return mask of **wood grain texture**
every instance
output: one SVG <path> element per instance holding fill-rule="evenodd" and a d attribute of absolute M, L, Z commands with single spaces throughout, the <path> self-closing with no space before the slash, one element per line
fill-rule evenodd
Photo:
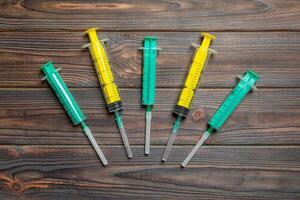
<path fill-rule="evenodd" d="M 260 74 L 261 80 L 256 84 L 260 87 L 300 87 L 300 69 L 299 65 L 300 37 L 298 32 L 241 33 L 220 33 L 213 33 L 218 37 L 211 46 L 220 53 L 213 57 L 205 69 L 199 87 L 234 87 L 236 74 L 243 73 L 250 67 Z M 56 65 L 63 68 L 61 74 L 69 87 L 99 87 L 99 85 L 88 50 L 82 50 L 82 45 L 88 42 L 88 38 L 84 38 L 83 33 L 65 32 L 54 33 L 30 32 L 0 32 L 0 87 L 45 87 L 40 80 L 42 76 L 39 67 L 48 60 L 54 61 Z M 142 46 L 143 37 L 149 34 L 158 36 L 158 44 L 163 50 L 159 53 L 157 63 L 157 87 L 170 88 L 181 88 L 189 67 L 189 62 L 195 50 L 190 46 L 192 42 L 199 43 L 200 33 L 196 32 L 189 33 L 167 32 L 150 33 L 146 32 L 100 32 L 100 38 L 110 38 L 107 47 L 113 70 L 119 87 L 141 88 L 142 58 L 138 48 Z"/>
<path fill-rule="evenodd" d="M 191 147 L 180 147 L 174 148 L 168 164 L 162 164 L 159 159 L 163 151 L 162 147 L 153 148 L 152 154 L 146 158 L 143 154 L 143 149 L 139 147 L 134 147 L 133 152 L 136 156 L 129 162 L 123 153 L 122 147 L 113 147 L 103 148 L 111 164 L 105 168 L 101 166 L 93 150 L 88 146 L 73 147 L 21 146 L 1 146 L 0 151 L 0 198 L 5 199 L 54 199 L 112 199 L 164 199 L 168 198 L 177 199 L 250 199 L 300 199 L 300 193 L 300 165 L 299 158 L 300 148 L 295 146 L 285 147 L 203 147 L 186 170 L 179 167 L 179 163 L 189 151 Z"/>
<path fill-rule="evenodd" d="M 82 30 L 92 26 L 100 27 L 104 30 L 190 30 L 295 30 L 299 30 L 300 26 L 299 21 L 299 12 L 300 6 L 298 0 L 264 0 L 260 1 L 252 0 L 248 1 L 232 0 L 227 1 L 217 0 L 188 1 L 172 0 L 173 1 L 159 0 L 150 2 L 145 0 L 107 1 L 99 1 L 93 0 L 84 2 L 79 0 L 56 1 L 12 0 L 1 0 L 0 9 L 0 29 L 13 30 L 74 30 Z"/>
<path fill-rule="evenodd" d="M 67 0 L 63 1 L 29 0 L 0 0 L 0 199 L 33 200 L 129 199 L 164 199 L 221 200 L 225 199 L 240 200 L 300 200 L 300 56 L 300 5 L 298 0 L 185 0 L 157 0 L 153 1 L 139 0 Z M 83 36 L 83 31 L 90 27 L 100 27 L 99 38 L 109 38 L 107 49 L 125 107 L 123 117 L 134 155 L 133 159 L 128 160 L 112 115 L 108 114 L 88 51 L 81 48 L 89 40 Z M 211 32 L 217 36 L 211 47 L 220 53 L 213 57 L 205 69 L 189 115 L 183 123 L 167 163 L 160 161 L 174 118 L 172 111 L 186 75 L 194 50 L 190 44 L 199 42 L 201 31 Z M 210 137 L 185 170 L 178 166 L 200 137 L 210 117 L 235 84 L 235 77 L 250 68 L 254 69 L 261 76 L 256 93 L 249 94 L 217 135 Z M 109 167 L 103 167 L 80 127 L 74 127 L 46 82 L 41 82 L 40 66 L 48 60 L 54 61 L 56 67 L 63 67 L 61 74 L 87 117 L 89 125 L 110 163 Z M 151 155 L 144 156 L 144 109 L 141 105 L 141 88 L 142 58 L 139 50 L 145 35 L 156 35 L 161 49 L 157 62 L 157 96 L 152 118 Z"/>
<path fill-rule="evenodd" d="M 50 88 L 46 89 L 4 89 L 0 90 L 0 140 L 0 144 L 84 144 L 88 143 L 80 127 L 73 127 L 67 115 L 60 105 Z M 300 89 L 260 89 L 255 93 L 250 93 L 222 129 L 220 133 L 207 140 L 207 144 L 230 145 L 277 144 L 300 144 L 299 126 L 300 116 Z M 100 89 L 92 88 L 90 89 L 75 89 L 71 90 L 87 117 L 87 121 L 96 137 L 101 144 L 112 145 L 118 145 L 122 144 L 113 116 L 108 114 L 107 110 L 102 98 Z M 175 144 L 195 144 L 204 129 L 209 118 L 230 91 L 229 89 L 199 89 L 194 99 L 189 117 L 184 122 Z M 165 145 L 173 122 L 172 109 L 180 91 L 176 89 L 158 89 L 157 94 L 157 101 L 153 111 L 151 143 L 157 145 Z M 122 89 L 121 94 L 123 98 L 125 109 L 123 113 L 123 118 L 129 137 L 130 142 L 135 145 L 143 145 L 145 124 L 144 117 L 145 109 L 140 105 L 141 91 L 136 89 Z M 200 121 L 195 121 L 195 112 L 200 108 Z"/>

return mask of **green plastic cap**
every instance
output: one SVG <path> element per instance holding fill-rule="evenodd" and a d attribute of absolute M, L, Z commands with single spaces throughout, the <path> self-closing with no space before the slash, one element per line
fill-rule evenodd
<path fill-rule="evenodd" d="M 248 70 L 245 74 L 245 75 L 241 77 L 239 82 L 223 102 L 208 122 L 209 126 L 210 126 L 209 131 L 218 131 L 223 125 L 229 117 L 234 111 L 240 103 L 254 86 L 254 85 L 260 78 L 254 71 L 250 70 Z"/>
<path fill-rule="evenodd" d="M 157 41 L 156 37 L 148 36 L 144 38 L 143 57 L 143 77 L 142 98 L 142 104 L 145 105 L 153 105 L 155 102 L 155 93 L 156 71 L 156 67 L 157 47 Z"/>
<path fill-rule="evenodd" d="M 54 67 L 52 63 L 53 62 L 48 62 L 41 67 L 41 69 L 45 75 L 45 78 L 49 83 L 54 92 L 63 106 L 67 113 L 71 119 L 74 125 L 77 125 L 81 123 L 86 119 L 80 108 L 76 102 L 74 98 L 58 72 Z"/>

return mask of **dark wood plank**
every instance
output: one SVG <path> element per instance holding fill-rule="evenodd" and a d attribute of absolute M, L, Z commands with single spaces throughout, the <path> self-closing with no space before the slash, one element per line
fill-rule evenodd
<path fill-rule="evenodd" d="M 201 149 L 186 169 L 180 169 L 179 164 L 191 147 L 180 147 L 174 148 L 168 163 L 162 164 L 159 159 L 163 151 L 162 147 L 153 148 L 152 154 L 147 157 L 143 156 L 143 149 L 139 147 L 133 147 L 134 159 L 128 160 L 124 154 L 122 147 L 115 147 L 103 148 L 110 162 L 107 168 L 102 167 L 93 151 L 89 146 L 73 147 L 8 146 L 1 146 L 0 151 L 0 198 L 5 199 L 94 199 L 164 199 L 168 198 L 177 199 L 270 199 L 300 199 L 300 165 L 299 158 L 300 148 L 295 146 L 283 147 L 205 147 Z"/>
<path fill-rule="evenodd" d="M 296 32 L 240 33 L 216 33 L 217 39 L 211 46 L 220 53 L 212 58 L 205 70 L 199 87 L 232 87 L 235 82 L 234 78 L 240 73 L 244 73 L 247 69 L 252 68 L 262 76 L 257 86 L 266 87 L 300 87 L 300 70 L 299 65 L 300 35 Z M 94 68 L 87 50 L 82 50 L 81 46 L 89 41 L 80 33 L 67 32 L 59 33 L 38 33 L 34 32 L 24 33 L 20 32 L 12 33 L 0 32 L 0 87 L 43 87 L 40 80 L 42 75 L 39 69 L 42 64 L 49 60 L 53 60 L 57 65 L 63 68 L 61 74 L 69 87 L 99 87 Z M 108 50 L 112 66 L 119 86 L 137 88 L 141 86 L 142 60 L 138 47 L 142 46 L 143 37 L 148 34 L 157 35 L 159 46 L 163 48 L 158 57 L 157 76 L 157 87 L 181 87 L 189 67 L 189 63 L 194 51 L 190 44 L 194 42 L 199 43 L 200 33 L 181 33 L 169 32 L 163 33 L 129 32 L 105 32 L 100 34 L 101 38 L 109 37 Z"/>
<path fill-rule="evenodd" d="M 144 0 L 139 1 L 135 0 L 119 1 L 99 1 L 93 0 L 85 2 L 79 0 L 71 1 L 48 1 L 44 0 L 38 1 L 29 0 L 27 1 L 1 0 L 0 9 L 0 29 L 9 30 L 23 30 L 82 30 L 88 27 L 97 26 L 105 30 L 198 30 L 299 30 L 300 26 L 299 21 L 299 12 L 300 6 L 298 0 L 266 0 L 258 1 L 254 0 L 246 1 L 231 0 L 226 2 L 218 0 L 187 1 L 171 0 L 173 1 L 160 0 L 151 2 Z"/>
<path fill-rule="evenodd" d="M 44 89 L 0 89 L 0 144 L 84 144 L 88 143 L 80 127 L 74 128 L 71 124 L 69 119 L 56 98 L 50 88 Z M 220 144 L 224 145 L 237 144 L 241 145 L 262 144 L 300 144 L 299 126 L 300 116 L 300 89 L 259 89 L 256 94 L 250 93 L 246 99 L 223 127 L 220 133 L 208 140 L 207 144 Z M 99 142 L 108 145 L 118 145 L 122 144 L 113 116 L 108 114 L 99 89 L 71 89 L 74 95 L 82 109 L 87 116 L 87 121 Z M 184 122 L 175 144 L 195 144 L 204 129 L 209 118 L 229 92 L 229 89 L 199 89 L 194 99 L 190 115 Z M 165 145 L 174 119 L 171 111 L 180 91 L 176 89 L 158 89 L 157 94 L 157 101 L 153 111 L 153 119 L 151 144 Z M 131 143 L 135 145 L 144 145 L 144 130 L 145 126 L 144 117 L 145 110 L 141 105 L 141 91 L 136 89 L 122 89 L 121 94 L 123 98 L 125 107 L 123 118 Z M 200 108 L 200 116 L 199 121 L 195 121 L 195 112 Z"/>

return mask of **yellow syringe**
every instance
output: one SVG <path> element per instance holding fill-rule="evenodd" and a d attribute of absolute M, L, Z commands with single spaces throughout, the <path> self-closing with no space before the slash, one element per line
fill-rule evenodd
<path fill-rule="evenodd" d="M 114 112 L 116 121 L 126 150 L 128 158 L 134 157 L 133 156 L 129 143 L 125 129 L 123 123 L 120 112 L 119 112 L 123 107 L 121 98 L 116 84 L 114 78 L 109 62 L 104 44 L 105 40 L 99 41 L 96 32 L 97 28 L 90 28 L 84 32 L 89 35 L 90 42 L 82 47 L 89 47 L 90 52 L 97 74 L 107 106 L 109 112 Z"/>
<path fill-rule="evenodd" d="M 201 33 L 204 37 L 201 46 L 192 44 L 196 49 L 196 51 L 192 60 L 189 72 L 185 81 L 184 87 L 181 92 L 179 99 L 176 105 L 173 110 L 177 117 L 176 121 L 175 121 L 171 132 L 169 138 L 165 151 L 162 158 L 162 161 L 166 161 L 169 154 L 172 146 L 174 142 L 177 131 L 179 130 L 182 119 L 187 116 L 192 102 L 193 97 L 197 88 L 198 88 L 198 83 L 200 79 L 203 70 L 211 55 L 217 52 L 209 48 L 210 44 L 213 39 L 216 37 L 207 33 Z"/>

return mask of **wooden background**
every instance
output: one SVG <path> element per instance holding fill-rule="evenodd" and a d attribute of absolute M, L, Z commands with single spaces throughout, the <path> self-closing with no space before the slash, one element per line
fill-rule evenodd
<path fill-rule="evenodd" d="M 137 0 L 98 0 L 68 0 L 64 1 L 28 0 L 0 0 L 0 199 L 168 199 L 286 199 L 300 199 L 300 54 L 300 0 L 198 0 L 157 0 L 153 1 Z M 113 69 L 124 101 L 124 121 L 135 158 L 128 160 L 112 115 L 108 114 L 101 93 L 89 52 L 81 48 L 88 40 L 82 32 L 89 27 L 100 27 L 99 38 L 110 38 L 107 47 Z M 190 114 L 183 124 L 167 163 L 163 164 L 160 160 L 174 119 L 171 111 L 180 91 L 194 50 L 189 44 L 193 42 L 200 43 L 200 31 L 210 32 L 218 36 L 211 46 L 220 53 L 213 57 L 204 71 Z M 257 83 L 258 91 L 250 94 L 224 126 L 220 134 L 211 137 L 185 170 L 179 167 L 180 163 L 198 140 L 206 126 L 207 121 L 235 84 L 235 77 L 251 68 L 261 75 L 261 80 Z M 40 65 L 51 59 L 57 67 L 62 67 L 61 75 L 71 90 L 88 119 L 88 123 L 110 162 L 108 168 L 102 166 L 80 127 L 74 127 L 46 82 L 41 82 Z M 144 109 L 141 105 L 141 89 L 142 55 L 138 50 L 145 35 L 156 35 L 163 50 L 159 53 L 157 63 L 157 102 L 154 108 L 151 155 L 144 157 Z M 201 115 L 197 122 L 195 115 Z"/>

